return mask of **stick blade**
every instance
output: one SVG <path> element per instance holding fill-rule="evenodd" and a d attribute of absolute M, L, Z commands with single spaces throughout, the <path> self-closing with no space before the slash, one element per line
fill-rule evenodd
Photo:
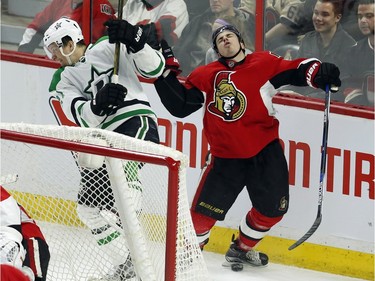
<path fill-rule="evenodd" d="M 299 246 L 300 245 L 304 242 L 310 237 L 311 237 L 314 232 L 316 231 L 320 224 L 322 220 L 322 215 L 320 214 L 315 220 L 313 224 L 310 229 L 306 232 L 306 234 L 293 244 L 288 248 L 288 250 L 292 250 Z"/>

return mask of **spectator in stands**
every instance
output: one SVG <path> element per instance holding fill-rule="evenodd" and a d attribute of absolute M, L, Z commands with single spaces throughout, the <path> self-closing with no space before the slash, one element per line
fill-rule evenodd
<path fill-rule="evenodd" d="M 254 16 L 250 14 L 235 8 L 233 0 L 210 0 L 210 8 L 194 18 L 194 20 L 189 22 L 189 24 L 185 27 L 179 40 L 173 49 L 176 56 L 180 62 L 183 70 L 182 74 L 185 76 L 198 66 L 205 64 L 206 51 L 212 46 L 211 36 L 212 32 L 212 25 L 217 18 L 228 20 L 232 19 L 240 30 L 240 31 L 248 49 L 254 50 L 254 35 L 255 29 Z"/>
<path fill-rule="evenodd" d="M 204 11 L 206 10 L 210 7 L 209 2 L 208 0 L 200 1 L 194 0 L 196 1 L 188 0 L 184 0 L 186 4 L 189 17 L 189 20 L 192 21 L 192 19 L 196 16 L 201 14 L 203 10 Z"/>
<path fill-rule="evenodd" d="M 344 89 L 343 94 L 345 103 L 357 104 L 361 105 L 374 106 L 374 28 L 374 0 L 359 0 L 357 11 L 358 25 L 365 38 L 357 42 L 357 45 L 351 48 L 349 56 L 345 58 L 349 67 L 345 76 L 344 73 L 343 85 Z"/>
<path fill-rule="evenodd" d="M 267 49 L 273 51 L 277 48 L 284 45 L 298 45 L 300 36 L 309 31 L 313 30 L 313 26 L 311 22 L 311 18 L 313 7 L 316 1 L 316 0 L 274 0 L 276 1 L 268 0 L 266 6 L 265 12 L 266 24 L 266 28 L 265 41 Z M 285 54 L 276 52 L 280 55 L 284 56 Z"/>
<path fill-rule="evenodd" d="M 203 11 L 207 10 L 210 6 L 209 1 L 205 0 L 204 1 L 192 0 L 184 0 L 187 6 L 188 13 L 189 15 L 189 19 L 190 21 L 196 16 L 200 15 L 202 12 Z M 237 7 L 239 6 L 239 0 L 234 0 L 234 6 Z M 256 1 L 254 0 L 249 0 L 252 1 Z"/>
<path fill-rule="evenodd" d="M 340 23 L 343 8 L 341 0 L 318 0 L 315 5 L 312 18 L 315 30 L 307 33 L 302 40 L 298 52 L 298 57 L 315 58 L 328 62 L 336 64 L 342 73 L 346 73 L 347 61 L 349 56 L 350 48 L 354 46 L 356 42 L 342 27 Z M 303 94 L 315 97 L 325 97 L 323 92 L 314 93 L 312 92 L 304 92 Z M 333 99 L 338 99 L 339 95 L 338 93 L 331 98 Z"/>
<path fill-rule="evenodd" d="M 358 0 L 342 0 L 343 4 L 343 13 L 342 18 L 340 21 L 340 23 L 346 32 L 347 32 L 357 41 L 363 39 L 364 37 L 358 26 L 357 18 L 357 14 Z"/>
<path fill-rule="evenodd" d="M 255 15 L 256 3 L 256 1 L 254 0 L 241 0 L 239 4 L 239 9 L 251 14 Z"/>
<path fill-rule="evenodd" d="M 182 32 L 183 28 L 188 24 L 189 18 L 186 5 L 183 0 L 128 0 L 124 6 L 123 11 L 123 19 L 126 19 L 130 23 L 134 25 L 142 25 L 144 32 L 147 36 L 147 42 L 152 48 L 160 49 L 159 43 L 161 39 L 166 40 L 171 46 L 175 45 Z"/>
<path fill-rule="evenodd" d="M 291 47 L 286 45 L 294 45 L 298 48 L 301 40 L 306 33 L 314 30 L 314 26 L 312 20 L 313 9 L 317 0 L 267 0 L 265 12 L 265 28 L 266 34 L 265 36 L 266 48 L 275 52 L 276 53 L 285 57 L 285 51 Z M 340 22 L 342 26 L 354 39 L 358 40 L 362 38 L 362 35 L 359 30 L 356 21 L 356 10 L 355 10 L 358 0 L 341 0 L 343 7 L 342 16 Z M 245 7 L 254 9 L 253 0 L 242 0 L 241 3 Z"/>
<path fill-rule="evenodd" d="M 83 18 L 83 0 L 54 0 L 34 17 L 33 21 L 28 25 L 23 35 L 22 41 L 19 44 L 18 51 L 22 52 L 33 53 L 40 43 L 47 28 L 54 22 L 64 16 L 73 19 L 81 25 Z M 85 43 L 92 43 L 94 42 L 106 33 L 106 27 L 102 24 L 110 19 L 115 18 L 115 11 L 111 4 L 106 0 L 93 0 L 93 11 L 92 26 L 96 27 L 92 29 L 91 40 Z"/>
<path fill-rule="evenodd" d="M 217 52 L 212 47 L 207 50 L 206 55 L 205 64 L 215 61 L 219 59 Z M 213 22 L 212 31 L 213 31 L 217 30 L 219 27 L 227 25 L 231 25 L 236 26 L 234 25 L 236 24 L 232 23 L 232 19 L 226 20 L 220 19 L 216 19 L 214 23 Z M 245 54 L 250 54 L 252 51 L 247 48 L 245 48 Z"/>
<path fill-rule="evenodd" d="M 1 197 L 0 204 L 0 253 L 1 273 L 1 280 L 23 280 L 17 278 L 15 274 L 24 275 L 28 277 L 26 280 L 34 281 L 45 281 L 47 276 L 47 271 L 50 258 L 50 254 L 48 245 L 40 229 L 34 220 L 28 215 L 23 207 L 17 203 L 17 202 L 3 186 L 0 186 L 0 193 Z M 14 267 L 20 270 L 23 274 L 15 270 Z M 2 265 L 8 265 L 13 267 L 8 267 Z"/>

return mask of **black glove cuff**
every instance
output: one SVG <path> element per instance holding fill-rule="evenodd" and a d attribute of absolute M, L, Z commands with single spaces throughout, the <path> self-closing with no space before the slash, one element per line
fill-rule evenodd
<path fill-rule="evenodd" d="M 125 41 L 126 46 L 129 48 L 132 53 L 136 53 L 144 48 L 145 43 L 146 45 L 147 36 L 145 35 L 143 30 L 141 26 L 135 26 L 134 28 L 134 32 L 133 37 L 131 40 L 127 41 Z"/>
<path fill-rule="evenodd" d="M 160 48 L 160 44 L 158 39 L 157 32 L 156 28 L 155 23 L 149 23 L 151 24 L 141 25 L 141 27 L 143 30 L 144 35 L 146 38 L 145 42 L 154 49 L 159 50 Z"/>
<path fill-rule="evenodd" d="M 91 110 L 95 115 L 100 116 L 104 116 L 106 114 L 104 110 L 98 105 L 97 106 L 95 100 L 92 100 L 90 103 Z"/>

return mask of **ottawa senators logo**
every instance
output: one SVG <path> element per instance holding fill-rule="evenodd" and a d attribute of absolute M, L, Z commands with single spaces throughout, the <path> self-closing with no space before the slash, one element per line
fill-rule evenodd
<path fill-rule="evenodd" d="M 214 101 L 210 102 L 208 106 L 208 111 L 215 115 L 216 115 L 227 121 L 235 121 L 239 119 L 244 113 L 246 108 L 246 98 L 244 94 L 237 89 L 232 81 L 230 81 L 230 76 L 233 72 L 226 72 L 220 72 L 216 75 L 214 83 L 215 83 L 215 88 Z"/>

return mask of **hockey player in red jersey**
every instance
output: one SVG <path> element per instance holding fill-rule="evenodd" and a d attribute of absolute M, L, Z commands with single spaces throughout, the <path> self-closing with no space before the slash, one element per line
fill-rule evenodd
<path fill-rule="evenodd" d="M 315 58 L 306 59 L 302 58 L 290 61 L 266 51 L 244 55 L 245 46 L 240 33 L 234 26 L 228 25 L 219 28 L 212 34 L 213 46 L 220 58 L 216 61 L 197 68 L 188 76 L 183 86 L 176 77 L 179 72 L 179 65 L 170 48 L 163 43 L 163 53 L 166 59 L 166 70 L 154 83 L 163 104 L 172 115 L 182 118 L 203 107 L 204 111 L 203 123 L 204 131 L 210 146 L 210 151 L 191 206 L 191 213 L 196 233 L 202 248 L 208 241 L 210 231 L 218 219 L 222 221 L 245 186 L 252 204 L 239 226 L 239 235 L 231 244 L 226 254 L 226 260 L 231 263 L 250 264 L 254 266 L 265 266 L 268 262 L 268 256 L 253 249 L 275 224 L 279 222 L 288 210 L 289 198 L 288 167 L 279 138 L 279 122 L 276 118 L 272 100 L 278 88 L 284 85 L 308 86 L 323 89 L 328 85 L 340 86 L 339 69 L 333 64 L 321 62 Z"/>
<path fill-rule="evenodd" d="M 36 223 L 7 191 L 0 185 L 1 190 L 0 213 L 0 252 L 1 274 L 1 280 L 23 280 L 21 279 L 11 279 L 17 277 L 13 274 L 20 274 L 14 267 L 21 271 L 30 281 L 45 281 L 50 257 L 49 248 L 41 231 Z"/>

